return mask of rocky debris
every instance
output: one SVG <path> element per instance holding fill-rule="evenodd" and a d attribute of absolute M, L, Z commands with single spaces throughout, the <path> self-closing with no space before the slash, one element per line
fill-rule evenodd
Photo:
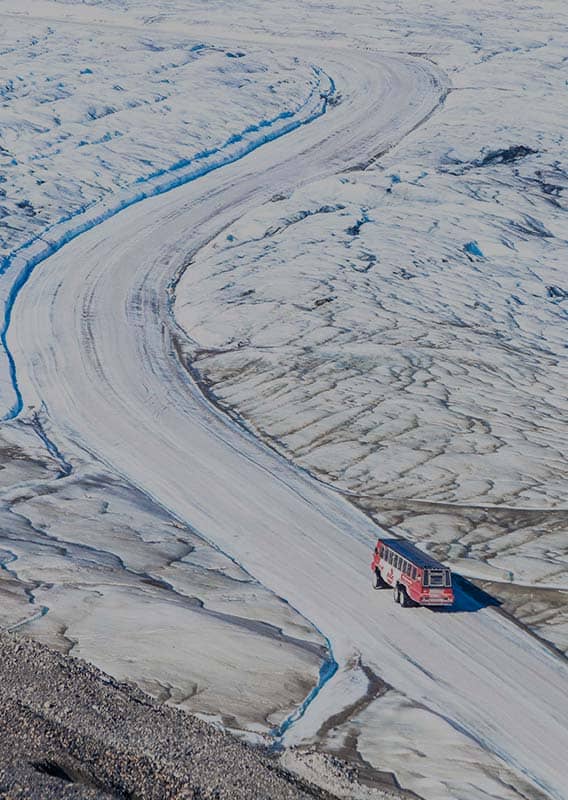
<path fill-rule="evenodd" d="M 418 796 L 405 790 L 366 785 L 362 782 L 357 768 L 350 763 L 329 753 L 325 753 L 312 749 L 291 748 L 283 752 L 281 760 L 282 764 L 296 774 L 305 777 L 332 792 L 334 796 L 343 800 L 409 800 Z"/>
<path fill-rule="evenodd" d="M 447 170 L 453 174 L 463 174 L 469 170 L 486 167 L 505 164 L 510 164 L 533 155 L 538 155 L 538 150 L 532 148 L 524 145 L 512 145 L 505 148 L 490 149 L 484 148 L 481 152 L 485 154 L 468 162 L 463 162 L 459 160 L 454 161 L 455 166 L 446 167 Z"/>
<path fill-rule="evenodd" d="M 236 740 L 229 735 L 177 709 L 161 705 L 130 685 L 119 683 L 94 667 L 51 650 L 43 645 L 4 633 L 0 637 L 0 680 L 2 687 L 2 710 L 0 718 L 0 796 L 16 800 L 48 800 L 54 798 L 127 798 L 134 800 L 181 798 L 196 800 L 331 800 L 332 796 L 285 771 L 269 758 Z"/>

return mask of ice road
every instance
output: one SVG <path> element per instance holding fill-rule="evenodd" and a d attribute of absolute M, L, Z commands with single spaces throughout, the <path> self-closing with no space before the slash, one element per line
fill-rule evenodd
<path fill-rule="evenodd" d="M 418 60 L 407 57 L 368 55 L 334 49 L 310 53 L 341 89 L 342 101 L 323 117 L 235 163 L 158 198 L 148 199 L 80 236 L 37 268 L 17 299 L 7 340 L 15 362 L 24 408 L 45 406 L 52 440 L 71 459 L 78 448 L 93 453 L 241 563 L 262 582 L 303 612 L 329 639 L 341 670 L 345 670 L 356 654 L 394 688 L 494 756 L 527 796 L 565 798 L 568 739 L 567 667 L 547 649 L 494 610 L 460 600 L 457 613 L 441 614 L 422 609 L 410 613 L 393 606 L 389 593 L 373 593 L 369 588 L 369 553 L 378 529 L 341 497 L 291 466 L 209 406 L 177 358 L 176 339 L 182 336 L 170 312 L 171 279 L 190 255 L 253 204 L 323 175 L 340 172 L 384 151 L 434 111 L 446 91 L 442 76 Z M 308 727 L 311 714 L 333 713 L 334 678 L 301 723 Z"/>

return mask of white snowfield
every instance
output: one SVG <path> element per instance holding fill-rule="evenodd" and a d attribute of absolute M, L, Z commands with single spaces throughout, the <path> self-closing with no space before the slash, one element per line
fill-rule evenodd
<path fill-rule="evenodd" d="M 76 239 L 36 269 L 15 305 L 7 341 L 15 360 L 24 408 L 45 406 L 50 436 L 69 457 L 79 448 L 97 456 L 245 566 L 257 579 L 291 602 L 329 638 L 341 672 L 328 683 L 291 733 L 297 736 L 342 707 L 341 692 L 334 701 L 334 684 L 340 685 L 356 655 L 392 686 L 428 712 L 433 736 L 443 720 L 447 747 L 462 739 L 492 757 L 488 772 L 475 785 L 456 782 L 452 795 L 428 779 L 429 763 L 424 759 L 422 779 L 406 783 L 426 797 L 566 797 L 568 738 L 568 669 L 564 663 L 501 614 L 459 596 L 456 613 L 436 613 L 425 609 L 405 610 L 393 605 L 390 593 L 370 590 L 369 558 L 378 531 L 371 521 L 341 497 L 292 466 L 211 408 L 178 361 L 173 335 L 182 336 L 169 312 L 167 287 L 189 252 L 194 252 L 249 207 L 299 184 L 348 167 L 391 146 L 435 108 L 446 87 L 437 71 L 410 57 L 386 57 L 336 49 L 325 52 L 313 47 L 311 54 L 341 88 L 343 101 L 315 122 L 196 182 L 130 208 Z"/>
<path fill-rule="evenodd" d="M 309 61 L 302 63 L 290 52 L 251 45 L 244 49 L 203 41 L 197 32 L 162 30 L 128 19 L 126 24 L 109 13 L 100 20 L 86 13 L 70 19 L 61 3 L 39 3 L 3 3 L 0 9 L 0 309 L 0 418 L 13 415 L 19 400 L 11 388 L 9 360 L 2 346 L 15 288 L 28 271 L 67 241 L 128 205 L 165 191 L 232 160 L 322 113 L 332 89 L 329 79 Z"/>

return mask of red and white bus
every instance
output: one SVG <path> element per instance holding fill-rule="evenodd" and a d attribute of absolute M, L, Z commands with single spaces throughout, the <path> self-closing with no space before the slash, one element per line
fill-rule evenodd
<path fill-rule="evenodd" d="M 394 600 L 405 607 L 418 604 L 429 606 L 448 606 L 454 603 L 451 572 L 448 568 L 404 539 L 379 539 L 375 548 L 371 566 L 373 574 L 373 588 L 378 589 L 389 586 L 393 588 Z"/>

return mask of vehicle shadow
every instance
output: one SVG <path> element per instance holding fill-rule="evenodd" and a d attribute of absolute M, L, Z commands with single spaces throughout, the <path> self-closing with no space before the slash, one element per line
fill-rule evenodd
<path fill-rule="evenodd" d="M 439 614 L 466 613 L 472 613 L 488 607 L 499 607 L 502 605 L 501 601 L 486 592 L 462 576 L 452 572 L 452 581 L 454 592 L 454 602 L 452 606 L 448 607 L 427 607 L 431 612 Z"/>

